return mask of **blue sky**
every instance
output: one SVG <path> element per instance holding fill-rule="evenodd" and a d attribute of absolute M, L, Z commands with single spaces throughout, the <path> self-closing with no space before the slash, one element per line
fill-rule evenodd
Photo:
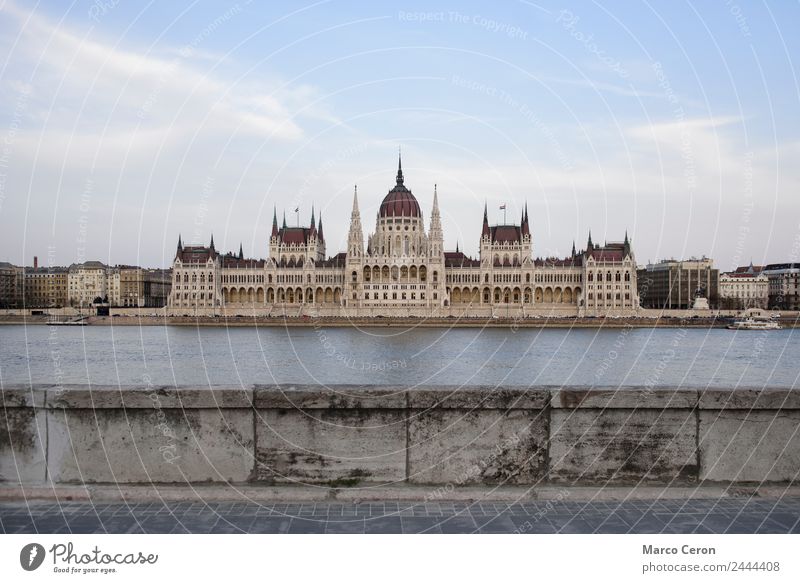
<path fill-rule="evenodd" d="M 372 231 L 376 209 L 395 178 L 397 147 L 402 147 L 406 181 L 428 215 L 435 183 L 438 187 L 447 246 L 476 253 L 484 201 L 494 222 L 503 220 L 498 205 L 508 202 L 510 221 L 527 201 L 537 256 L 569 253 L 574 238 L 581 247 L 590 228 L 595 240 L 621 240 L 628 230 L 640 264 L 666 257 L 712 256 L 723 270 L 738 264 L 800 260 L 800 168 L 800 84 L 795 66 L 800 45 L 792 26 L 800 20 L 798 2 L 535 3 L 531 2 L 286 3 L 152 2 L 115 1 L 22 3 L 0 3 L 0 236 L 0 260 L 61 265 L 85 259 L 168 266 L 179 232 L 188 241 L 205 242 L 213 231 L 217 246 L 265 257 L 273 209 L 301 207 L 301 220 L 307 221 L 313 203 L 323 214 L 329 254 L 344 249 L 353 185 L 358 183 L 364 229 Z"/>

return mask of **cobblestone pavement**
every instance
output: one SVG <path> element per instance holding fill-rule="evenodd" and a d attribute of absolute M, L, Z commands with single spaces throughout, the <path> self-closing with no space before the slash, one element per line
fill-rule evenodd
<path fill-rule="evenodd" d="M 399 502 L 339 503 L 333 502 L 277 504 L 244 503 L 160 502 L 127 504 L 121 503 L 54 502 L 0 503 L 0 529 L 5 533 L 368 533 L 792 533 L 800 533 L 800 498 L 727 498 L 715 499 L 607 502 L 543 501 L 507 504 L 498 502 L 453 502 L 425 503 Z"/>

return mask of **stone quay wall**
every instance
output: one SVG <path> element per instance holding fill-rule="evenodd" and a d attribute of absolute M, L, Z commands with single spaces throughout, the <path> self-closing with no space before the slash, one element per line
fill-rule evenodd
<path fill-rule="evenodd" d="M 582 387 L 427 387 L 258 385 L 245 387 L 165 387 L 148 384 L 134 387 L 10 386 L 2 387 L 3 421 L 0 425 L 0 482 L 11 485 L 184 483 L 318 485 L 337 488 L 427 483 L 438 493 L 466 485 L 609 484 L 789 483 L 800 481 L 800 391 L 785 389 L 702 390 L 666 387 L 601 390 Z"/>

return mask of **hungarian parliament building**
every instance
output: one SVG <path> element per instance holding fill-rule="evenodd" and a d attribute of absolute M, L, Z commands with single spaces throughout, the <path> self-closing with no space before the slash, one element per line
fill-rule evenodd
<path fill-rule="evenodd" d="M 209 246 L 184 246 L 179 236 L 173 267 L 173 281 L 167 309 L 171 315 L 242 315 L 375 317 L 379 316 L 532 317 L 539 315 L 629 315 L 639 308 L 636 279 L 636 262 L 627 233 L 623 242 L 594 245 L 590 232 L 585 250 L 576 251 L 574 243 L 569 257 L 535 258 L 526 204 L 518 224 L 490 225 L 485 205 L 477 259 L 458 250 L 446 252 L 436 189 L 435 187 L 427 232 L 419 202 L 406 186 L 400 161 L 394 186 L 382 200 L 373 233 L 364 239 L 356 190 L 354 194 L 346 251 L 328 256 L 321 217 L 315 220 L 313 209 L 309 226 L 287 226 L 285 216 L 281 226 L 274 212 L 267 259 L 246 259 L 242 252 L 222 254 L 216 250 L 212 237 Z"/>

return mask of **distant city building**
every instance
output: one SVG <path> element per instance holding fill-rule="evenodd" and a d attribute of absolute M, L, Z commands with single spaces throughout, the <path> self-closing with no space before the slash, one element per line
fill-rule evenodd
<path fill-rule="evenodd" d="M 22 284 L 24 280 L 21 276 L 21 268 L 6 262 L 0 262 L 0 308 L 4 309 L 21 307 L 22 301 Z"/>
<path fill-rule="evenodd" d="M 109 301 L 109 270 L 108 266 L 98 261 L 89 261 L 79 264 L 74 264 L 69 267 L 68 284 L 68 299 L 71 306 L 76 307 L 88 307 L 97 301 L 104 302 Z"/>
<path fill-rule="evenodd" d="M 37 267 L 31 268 L 24 268 L 24 304 L 26 308 L 60 308 L 68 305 L 68 270 L 64 267 Z"/>
<path fill-rule="evenodd" d="M 119 300 L 116 305 L 123 307 L 165 307 L 171 286 L 171 270 L 141 268 L 137 266 L 121 266 L 117 268 L 119 273 Z"/>
<path fill-rule="evenodd" d="M 623 242 L 595 246 L 590 235 L 585 250 L 575 251 L 565 258 L 534 258 L 527 206 L 523 211 L 519 223 L 490 225 L 485 207 L 479 242 L 479 258 L 472 259 L 459 250 L 445 252 L 437 192 L 434 186 L 430 224 L 426 233 L 421 206 L 405 184 L 402 167 L 399 163 L 394 187 L 384 197 L 376 218 L 375 231 L 364 240 L 357 194 L 354 193 L 346 251 L 327 257 L 322 218 L 316 219 L 312 208 L 310 226 L 288 226 L 284 215 L 281 227 L 274 212 L 267 259 L 245 259 L 240 246 L 239 253 L 219 254 L 212 238 L 209 246 L 183 245 L 180 236 L 173 266 L 173 283 L 169 301 L 170 313 L 189 314 L 226 307 L 271 309 L 276 306 L 302 313 L 302 308 L 335 308 L 335 313 L 345 316 L 423 315 L 451 307 L 469 316 L 469 309 L 501 315 L 524 314 L 526 309 L 560 310 L 564 314 L 598 315 L 630 312 L 639 308 L 635 258 L 627 234 Z"/>
<path fill-rule="evenodd" d="M 780 263 L 765 266 L 762 273 L 767 277 L 769 288 L 769 308 L 785 310 L 796 310 L 800 309 L 800 297 L 799 293 L 798 280 L 800 276 L 800 263 Z"/>
<path fill-rule="evenodd" d="M 751 262 L 750 266 L 739 267 L 733 272 L 721 274 L 719 280 L 719 288 L 720 308 L 741 310 L 751 308 L 767 308 L 769 296 L 769 282 L 767 277 L 763 272 L 763 266 L 754 266 Z"/>
<path fill-rule="evenodd" d="M 694 259 L 684 260 L 664 260 L 655 264 L 649 264 L 644 268 L 638 270 L 638 290 L 642 307 L 653 309 L 689 309 L 694 307 L 696 297 L 706 298 L 711 308 L 717 308 L 719 297 L 719 271 L 713 267 L 713 260 L 708 258 Z"/>

